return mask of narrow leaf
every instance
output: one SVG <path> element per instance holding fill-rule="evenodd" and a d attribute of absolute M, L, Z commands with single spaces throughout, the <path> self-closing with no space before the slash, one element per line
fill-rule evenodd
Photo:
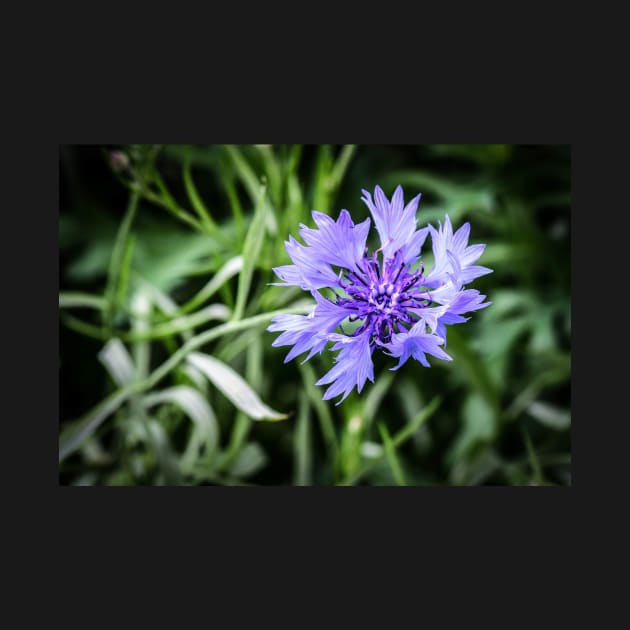
<path fill-rule="evenodd" d="M 568 410 L 540 400 L 535 400 L 528 405 L 527 411 L 530 416 L 545 426 L 559 431 L 567 429 L 571 423 L 571 416 Z"/>
<path fill-rule="evenodd" d="M 128 384 L 133 381 L 136 375 L 136 370 L 131 356 L 120 339 L 114 338 L 107 342 L 98 355 L 99 360 L 105 367 L 112 378 L 118 386 L 123 386 Z"/>
<path fill-rule="evenodd" d="M 99 296 L 92 295 L 78 292 L 63 292 L 59 294 L 59 308 L 83 307 L 88 308 L 93 308 L 99 310 L 103 310 L 106 306 L 107 303 L 105 299 Z"/>
<path fill-rule="evenodd" d="M 262 447 L 257 443 L 250 442 L 244 446 L 234 461 L 229 471 L 232 476 L 242 478 L 252 475 L 263 467 L 267 463 L 268 459 Z"/>
<path fill-rule="evenodd" d="M 402 467 L 397 455 L 395 446 L 384 423 L 379 422 L 377 425 L 382 439 L 386 457 L 397 485 L 402 486 L 406 485 L 406 483 Z"/>
<path fill-rule="evenodd" d="M 217 227 L 211 217 L 196 188 L 192 178 L 190 161 L 190 157 L 188 154 L 184 160 L 183 169 L 183 178 L 185 189 L 192 206 L 202 220 L 202 221 L 209 231 L 213 233 L 217 231 Z"/>
<path fill-rule="evenodd" d="M 196 308 L 206 300 L 208 299 L 231 278 L 242 270 L 243 266 L 243 256 L 237 256 L 227 261 L 217 272 L 212 278 L 186 305 L 181 308 L 181 313 L 186 313 Z"/>
<path fill-rule="evenodd" d="M 214 453 L 218 444 L 219 436 L 219 427 L 214 413 L 207 401 L 200 392 L 189 386 L 176 386 L 145 396 L 142 400 L 143 407 L 148 408 L 161 403 L 172 403 L 181 408 L 196 425 L 196 430 L 191 438 L 185 459 L 189 460 L 193 458 L 192 446 L 206 444 L 206 454 Z"/>
<path fill-rule="evenodd" d="M 308 399 L 306 392 L 302 391 L 299 397 L 299 404 L 297 420 L 297 426 L 294 433 L 294 453 L 295 459 L 294 484 L 298 486 L 306 486 L 311 484 L 312 473 L 311 426 L 310 413 Z"/>
<path fill-rule="evenodd" d="M 215 446 L 218 439 L 219 431 L 217 421 L 215 415 L 207 401 L 200 392 L 189 386 L 182 385 L 173 387 L 147 395 L 141 400 L 146 409 L 158 404 L 168 402 L 176 405 L 181 408 L 200 429 L 207 435 L 211 437 Z"/>
<path fill-rule="evenodd" d="M 258 201 L 251 224 L 246 236 L 243 251 L 243 265 L 240 273 L 239 280 L 236 303 L 232 319 L 236 321 L 242 317 L 244 310 L 251 283 L 254 267 L 262 246 L 265 235 L 265 219 L 267 208 L 265 201 L 266 193 L 266 188 L 263 184 L 260 188 Z"/>
<path fill-rule="evenodd" d="M 258 395 L 241 376 L 226 364 L 209 355 L 195 352 L 188 355 L 188 361 L 204 373 L 211 382 L 239 409 L 253 419 L 259 420 L 263 419 L 276 420 L 286 419 L 287 415 L 274 410 L 261 401 Z"/>

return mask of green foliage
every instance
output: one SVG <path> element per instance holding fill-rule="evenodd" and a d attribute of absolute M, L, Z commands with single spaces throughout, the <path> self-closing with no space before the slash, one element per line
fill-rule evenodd
<path fill-rule="evenodd" d="M 127 145 L 114 147 L 64 146 L 61 151 L 60 270 L 60 393 L 59 474 L 62 485 L 570 485 L 570 428 L 571 327 L 570 306 L 570 152 L 567 146 L 478 145 L 388 146 L 230 145 Z M 313 385 L 334 363 L 328 351 L 306 362 L 282 363 L 288 349 L 271 347 L 275 336 L 264 330 L 276 313 L 307 313 L 313 300 L 295 288 L 275 287 L 272 267 L 290 263 L 283 242 L 303 224 L 313 227 L 312 208 L 335 216 L 346 207 L 357 222 L 369 215 L 360 198 L 362 188 L 371 189 L 379 183 L 388 195 L 401 183 L 408 199 L 422 191 L 418 222 L 438 222 L 448 213 L 455 227 L 470 220 L 472 242 L 488 243 L 480 262 L 495 271 L 473 283 L 493 304 L 463 325 L 449 327 L 448 346 L 453 362 L 433 360 L 430 370 L 411 360 L 395 373 L 383 356 L 375 361 L 375 382 L 337 406 L 322 399 L 323 389 Z M 427 267 L 433 259 L 428 241 L 423 257 Z"/>

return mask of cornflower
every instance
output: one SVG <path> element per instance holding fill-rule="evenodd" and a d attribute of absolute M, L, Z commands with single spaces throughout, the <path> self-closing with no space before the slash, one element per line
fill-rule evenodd
<path fill-rule="evenodd" d="M 342 209 L 336 221 L 322 212 L 312 211 L 316 229 L 301 224 L 299 234 L 306 245 L 300 244 L 292 235 L 284 244 L 293 264 L 273 268 L 274 272 L 284 282 L 272 284 L 283 286 L 298 286 L 311 293 L 316 304 L 308 315 L 283 314 L 275 317 L 267 331 L 283 333 L 273 342 L 273 346 L 293 346 L 285 358 L 285 363 L 308 351 L 305 362 L 332 342 L 331 351 L 338 351 L 334 366 L 315 384 L 328 386 L 323 396 L 324 401 L 342 394 L 341 403 L 355 387 L 361 392 L 366 380 L 374 381 L 373 353 L 377 348 L 399 361 L 392 369 L 397 371 L 410 357 L 430 368 L 426 355 L 449 361 L 453 359 L 442 349 L 446 344 L 446 326 L 468 321 L 463 315 L 491 305 L 478 290 L 464 288 L 469 282 L 493 270 L 475 264 L 485 249 L 485 244 L 468 245 L 470 224 L 466 223 L 454 233 L 448 214 L 437 229 L 430 224 L 417 230 L 416 215 L 420 193 L 405 206 L 402 187 L 398 186 L 389 201 L 380 187 L 376 186 L 373 199 L 369 191 L 363 190 L 362 200 L 368 207 L 380 239 L 380 247 L 370 254 L 366 246 L 371 219 L 355 224 L 347 210 Z M 430 233 L 434 262 L 432 269 L 426 274 L 420 251 Z"/>

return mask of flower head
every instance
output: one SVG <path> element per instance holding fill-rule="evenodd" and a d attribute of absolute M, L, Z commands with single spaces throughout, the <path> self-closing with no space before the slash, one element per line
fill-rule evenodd
<path fill-rule="evenodd" d="M 446 326 L 467 321 L 463 314 L 484 308 L 490 304 L 477 290 L 464 288 L 465 284 L 493 270 L 474 264 L 484 251 L 485 245 L 468 245 L 470 226 L 467 222 L 454 233 L 449 217 L 437 229 L 430 225 L 417 230 L 416 213 L 421 194 L 404 205 L 403 190 L 398 185 L 391 201 L 377 185 L 373 196 L 364 189 L 362 199 L 368 207 L 380 239 L 380 247 L 370 254 L 366 246 L 371 219 L 355 225 L 347 210 L 342 210 L 337 220 L 317 211 L 311 212 L 317 229 L 301 225 L 299 233 L 306 246 L 290 236 L 285 245 L 293 264 L 278 267 L 273 270 L 283 282 L 274 284 L 283 286 L 296 285 L 312 294 L 317 303 L 308 315 L 281 315 L 274 318 L 268 330 L 283 333 L 273 342 L 274 346 L 292 345 L 285 362 L 308 351 L 305 362 L 332 342 L 332 351 L 338 351 L 333 368 L 315 384 L 329 386 L 323 396 L 325 400 L 342 394 L 342 402 L 356 386 L 359 393 L 367 380 L 374 381 L 372 354 L 376 348 L 400 360 L 393 370 L 402 366 L 410 357 L 429 367 L 426 354 L 444 360 L 452 360 L 442 347 L 446 345 Z M 429 234 L 432 241 L 434 264 L 430 272 L 426 274 L 420 252 Z M 328 297 L 319 292 L 323 289 L 330 289 Z"/>

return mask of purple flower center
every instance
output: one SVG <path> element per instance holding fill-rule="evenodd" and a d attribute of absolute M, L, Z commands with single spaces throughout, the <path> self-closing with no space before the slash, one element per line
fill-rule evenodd
<path fill-rule="evenodd" d="M 370 344 L 389 343 L 394 332 L 401 332 L 420 318 L 414 311 L 428 306 L 431 301 L 427 287 L 423 285 L 424 266 L 420 262 L 420 269 L 414 272 L 403 261 L 402 253 L 398 252 L 391 258 L 378 261 L 377 251 L 370 257 L 366 256 L 358 263 L 356 271 L 346 271 L 340 276 L 339 283 L 349 297 L 336 296 L 336 304 L 356 312 L 349 317 L 349 321 L 365 320 L 350 336 L 356 336 L 368 331 L 370 335 Z"/>

